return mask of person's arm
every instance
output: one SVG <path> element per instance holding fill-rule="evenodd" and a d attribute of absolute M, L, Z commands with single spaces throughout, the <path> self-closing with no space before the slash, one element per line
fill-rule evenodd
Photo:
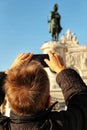
<path fill-rule="evenodd" d="M 58 74 L 56 80 L 60 87 L 61 87 L 66 103 L 68 104 L 69 101 L 72 97 L 81 93 L 87 92 L 87 88 L 85 83 L 83 81 L 79 74 L 73 69 L 68 68 L 64 70 Z"/>
<path fill-rule="evenodd" d="M 87 130 L 87 87 L 85 83 L 83 81 L 79 74 L 73 69 L 66 69 L 62 71 L 57 75 L 57 82 L 61 88 L 64 96 L 67 107 L 67 110 L 65 112 L 63 111 L 60 112 L 60 119 L 63 124 L 63 130 L 69 129 L 72 130 Z"/>

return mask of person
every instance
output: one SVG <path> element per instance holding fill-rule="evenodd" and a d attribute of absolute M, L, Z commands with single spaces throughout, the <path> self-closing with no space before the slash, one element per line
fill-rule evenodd
<path fill-rule="evenodd" d="M 57 12 L 58 8 L 58 4 L 55 4 L 53 10 L 54 8 L 54 10 L 50 12 L 50 17 L 48 21 L 49 25 L 49 33 L 53 34 L 52 35 L 52 40 L 54 41 L 58 41 L 59 33 L 61 32 L 62 28 L 60 24 L 61 17 L 59 13 Z"/>
<path fill-rule="evenodd" d="M 29 53 L 24 53 L 19 55 L 13 63 L 11 67 L 6 72 L 7 76 L 6 77 L 5 82 L 3 87 L 9 103 L 11 112 L 10 113 L 10 117 L 8 125 L 8 128 L 11 130 L 63 130 L 87 130 L 87 89 L 86 85 L 83 81 L 79 74 L 73 69 L 69 68 L 66 68 L 61 58 L 56 54 L 51 53 L 53 52 L 48 52 L 49 58 L 50 59 L 45 59 L 46 64 L 50 67 L 51 70 L 57 73 L 57 75 L 56 80 L 60 87 L 63 93 L 67 107 L 67 110 L 63 110 L 59 112 L 57 111 L 52 111 L 52 109 L 56 103 L 55 103 L 50 106 L 50 88 L 49 79 L 47 73 L 39 62 L 35 61 L 30 61 L 31 58 L 33 54 Z M 3 117 L 4 116 L 0 116 L 0 122 Z"/>

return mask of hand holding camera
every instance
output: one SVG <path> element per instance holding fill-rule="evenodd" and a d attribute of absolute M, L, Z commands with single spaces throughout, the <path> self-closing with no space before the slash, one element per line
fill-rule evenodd
<path fill-rule="evenodd" d="M 63 60 L 61 56 L 56 54 L 57 53 L 48 52 L 49 57 L 49 61 L 48 59 L 45 59 L 46 64 L 49 66 L 52 71 L 58 73 L 66 68 L 64 65 Z"/>

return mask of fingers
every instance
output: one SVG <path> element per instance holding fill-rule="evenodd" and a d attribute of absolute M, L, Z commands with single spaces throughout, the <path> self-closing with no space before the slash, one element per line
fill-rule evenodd
<path fill-rule="evenodd" d="M 23 54 L 19 54 L 17 57 L 17 59 L 24 60 L 29 58 L 30 60 L 33 55 L 32 53 L 21 53 Z"/>
<path fill-rule="evenodd" d="M 50 50 L 48 53 L 49 57 L 49 59 L 52 59 L 54 56 L 54 52 L 53 54 Z"/>
<path fill-rule="evenodd" d="M 28 61 L 29 62 L 33 55 L 32 53 L 26 53 L 22 55 L 21 60 L 26 61 Z"/>
<path fill-rule="evenodd" d="M 56 60 L 58 65 L 60 65 L 62 62 L 62 57 L 61 59 L 60 55 L 54 54 Z"/>
<path fill-rule="evenodd" d="M 31 58 L 33 55 L 32 53 L 21 53 L 23 54 L 19 54 L 14 61 L 10 67 L 10 69 L 11 69 L 19 65 L 24 63 L 25 62 L 30 62 Z"/>
<path fill-rule="evenodd" d="M 50 65 L 50 61 L 48 59 L 44 59 L 44 60 L 49 67 Z"/>
<path fill-rule="evenodd" d="M 64 64 L 63 58 L 59 55 L 55 53 L 49 52 L 48 51 L 49 59 L 57 62 L 57 64 L 65 65 Z"/>
<path fill-rule="evenodd" d="M 56 54 L 57 53 L 48 52 L 49 58 L 49 60 L 47 59 L 44 60 L 48 66 L 49 66 L 52 71 L 53 69 L 53 71 L 58 73 L 65 68 L 64 65 L 63 60 L 61 56 Z"/>
<path fill-rule="evenodd" d="M 30 62 L 31 59 L 33 55 L 32 53 L 23 53 L 19 55 L 18 55 L 17 59 L 14 61 L 17 62 L 22 63 L 26 61 L 26 62 Z"/>

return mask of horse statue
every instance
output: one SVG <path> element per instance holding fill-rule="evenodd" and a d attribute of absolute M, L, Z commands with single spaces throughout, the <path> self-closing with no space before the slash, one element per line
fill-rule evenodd
<path fill-rule="evenodd" d="M 58 8 L 58 4 L 55 4 L 54 6 L 54 10 L 50 12 L 50 19 L 48 20 L 49 26 L 49 33 L 51 33 L 52 37 L 53 42 L 54 41 L 58 41 L 59 33 L 61 32 L 62 28 L 60 24 L 60 21 L 61 17 L 59 13 L 57 12 Z"/>

